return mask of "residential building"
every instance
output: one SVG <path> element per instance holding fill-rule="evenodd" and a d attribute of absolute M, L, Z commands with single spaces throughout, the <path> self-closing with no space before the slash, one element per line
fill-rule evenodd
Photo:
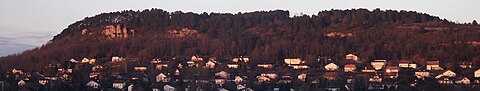
<path fill-rule="evenodd" d="M 440 66 L 440 62 L 438 61 L 427 61 L 426 68 L 428 70 L 443 70 L 442 66 L 441 68 Z"/>

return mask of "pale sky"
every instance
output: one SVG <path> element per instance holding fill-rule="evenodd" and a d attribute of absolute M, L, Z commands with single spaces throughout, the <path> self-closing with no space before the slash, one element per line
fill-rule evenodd
<path fill-rule="evenodd" d="M 59 33 L 70 24 L 89 16 L 93 16 L 100 13 L 133 9 L 134 10 L 141 10 L 153 8 L 163 9 L 170 12 L 177 11 L 201 13 L 202 12 L 218 12 L 227 13 L 248 12 L 264 10 L 275 10 L 277 9 L 288 10 L 293 14 L 297 14 L 301 13 L 311 15 L 316 14 L 320 11 L 334 9 L 366 8 L 370 10 L 377 8 L 384 10 L 388 9 L 395 10 L 411 10 L 425 13 L 447 19 L 454 22 L 470 22 L 476 19 L 480 19 L 480 0 L 337 0 L 249 0 L 0 0 L 0 56 L 4 56 L 9 54 L 16 53 L 42 45 Z"/>

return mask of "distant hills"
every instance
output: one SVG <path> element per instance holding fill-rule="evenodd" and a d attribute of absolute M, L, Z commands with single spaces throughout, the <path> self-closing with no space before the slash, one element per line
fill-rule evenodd
<path fill-rule="evenodd" d="M 303 15 L 290 17 L 289 12 L 284 10 L 262 11 L 232 14 L 228 13 L 195 13 L 178 11 L 174 12 L 169 12 L 159 9 L 149 9 L 141 11 L 128 10 L 116 12 L 102 13 L 93 17 L 87 17 L 70 25 L 48 43 L 43 46 L 23 52 L 23 53 L 0 58 L 1 65 L 5 68 L 10 68 L 14 67 L 34 70 L 43 68 L 49 64 L 61 63 L 72 58 L 78 59 L 83 58 L 96 58 L 102 60 L 107 60 L 113 56 L 120 56 L 145 60 L 153 58 L 168 58 L 179 56 L 204 55 L 218 57 L 227 57 L 243 55 L 251 57 L 254 62 L 271 62 L 280 61 L 284 58 L 297 57 L 307 60 L 315 60 L 318 56 L 337 57 L 339 62 L 345 54 L 352 53 L 356 54 L 364 61 L 370 61 L 374 59 L 401 60 L 409 60 L 421 63 L 426 60 L 439 60 L 443 62 L 468 61 L 480 61 L 480 28 L 476 22 L 471 24 L 458 24 L 426 14 L 413 11 L 404 11 L 388 10 L 384 11 L 377 9 L 370 11 L 366 9 L 338 10 L 321 11 L 317 14 L 312 16 Z"/>

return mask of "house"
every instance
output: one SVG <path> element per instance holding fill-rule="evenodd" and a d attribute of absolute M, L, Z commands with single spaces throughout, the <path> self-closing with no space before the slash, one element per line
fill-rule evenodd
<path fill-rule="evenodd" d="M 345 59 L 347 60 L 358 61 L 359 60 L 358 56 L 357 56 L 353 54 L 347 54 Z"/>
<path fill-rule="evenodd" d="M 159 58 L 155 58 L 151 60 L 150 63 L 153 64 L 157 64 L 162 62 Z"/>
<path fill-rule="evenodd" d="M 94 64 L 96 61 L 96 59 L 92 58 L 93 59 L 83 58 L 81 62 L 82 63 Z"/>
<path fill-rule="evenodd" d="M 388 73 L 398 73 L 399 71 L 399 67 L 389 66 L 388 65 L 385 69 L 385 72 Z"/>
<path fill-rule="evenodd" d="M 82 63 L 88 63 L 89 61 L 89 59 L 87 58 L 83 58 L 81 62 Z"/>
<path fill-rule="evenodd" d="M 194 55 L 191 57 L 191 61 L 197 62 L 198 61 L 203 61 L 203 58 L 198 56 L 199 55 Z"/>
<path fill-rule="evenodd" d="M 94 81 L 91 81 L 89 82 L 85 85 L 92 88 L 96 88 L 94 89 L 99 88 L 100 84 L 99 83 Z"/>
<path fill-rule="evenodd" d="M 37 81 L 40 83 L 38 84 L 42 85 L 46 85 L 49 81 L 48 79 L 41 79 Z"/>
<path fill-rule="evenodd" d="M 443 68 L 441 68 L 439 64 L 440 64 L 439 61 L 427 61 L 426 69 L 429 70 L 443 70 Z"/>
<path fill-rule="evenodd" d="M 371 73 L 375 72 L 374 68 L 370 66 L 366 66 L 368 67 L 364 67 L 364 69 L 360 70 L 364 73 Z"/>
<path fill-rule="evenodd" d="M 69 73 L 73 73 L 73 69 L 72 68 L 68 68 L 66 72 Z"/>
<path fill-rule="evenodd" d="M 369 78 L 369 82 L 370 82 L 373 83 L 371 82 L 376 83 L 374 82 L 378 83 L 382 82 L 382 78 L 377 74 L 378 75 L 375 75 Z"/>
<path fill-rule="evenodd" d="M 114 80 L 113 84 L 112 82 L 112 87 L 116 89 L 123 89 L 126 85 L 125 81 L 119 80 Z"/>
<path fill-rule="evenodd" d="M 262 76 L 267 77 L 272 79 L 276 79 L 278 75 L 274 73 L 263 73 L 259 75 Z"/>
<path fill-rule="evenodd" d="M 456 73 L 450 70 L 448 70 L 444 72 L 443 73 L 436 76 L 435 78 L 440 79 L 438 78 L 445 77 L 452 78 L 456 76 Z"/>
<path fill-rule="evenodd" d="M 227 64 L 227 67 L 233 69 L 238 69 L 239 65 L 237 64 L 229 63 L 231 64 Z"/>
<path fill-rule="evenodd" d="M 303 61 L 299 58 L 294 58 L 292 59 L 286 59 L 284 60 L 285 64 L 286 64 L 294 69 L 307 69 L 310 67 L 304 63 L 306 62 L 304 61 Z"/>
<path fill-rule="evenodd" d="M 11 73 L 12 72 L 14 74 L 23 74 L 23 70 L 17 69 L 12 69 Z"/>
<path fill-rule="evenodd" d="M 237 84 L 242 84 L 244 80 L 243 79 L 241 76 L 235 76 L 234 82 Z"/>
<path fill-rule="evenodd" d="M 356 66 L 353 64 L 348 64 L 344 66 L 344 72 L 355 72 L 356 70 Z"/>
<path fill-rule="evenodd" d="M 236 86 L 237 90 L 238 91 L 249 91 L 245 89 L 247 88 L 243 85 L 239 84 Z"/>
<path fill-rule="evenodd" d="M 305 64 L 301 64 L 299 65 L 293 65 L 289 66 L 294 68 L 293 69 L 299 70 L 304 69 L 308 69 L 309 67 L 309 66 Z"/>
<path fill-rule="evenodd" d="M 93 72 L 89 74 L 90 79 L 91 78 L 95 78 L 101 74 L 100 72 Z"/>
<path fill-rule="evenodd" d="M 299 65 L 297 64 L 306 63 L 303 61 L 299 58 L 296 58 L 292 59 L 284 59 L 284 62 L 288 65 Z"/>
<path fill-rule="evenodd" d="M 474 73 L 474 77 L 476 78 L 480 78 L 480 69 L 476 70 Z"/>
<path fill-rule="evenodd" d="M 214 79 L 215 84 L 222 85 L 220 84 L 225 84 L 226 83 L 226 79 Z"/>
<path fill-rule="evenodd" d="M 239 56 L 241 57 L 236 57 L 232 59 L 232 62 L 236 62 L 234 63 L 241 61 L 245 62 L 245 63 L 249 62 L 249 58 L 247 57 Z"/>
<path fill-rule="evenodd" d="M 224 71 L 219 71 L 221 72 L 215 73 L 215 76 L 222 78 L 226 78 L 224 79 L 228 78 L 228 73 Z"/>
<path fill-rule="evenodd" d="M 288 75 L 283 75 L 285 76 L 281 76 L 278 81 L 277 83 L 283 84 L 287 84 L 292 82 L 292 77 Z"/>
<path fill-rule="evenodd" d="M 175 87 L 169 85 L 165 85 L 164 87 L 164 91 L 176 91 Z"/>
<path fill-rule="evenodd" d="M 187 61 L 188 68 L 189 67 L 197 66 L 196 65 L 194 61 L 193 61 Z"/>
<path fill-rule="evenodd" d="M 210 60 L 206 63 L 205 64 L 205 68 L 210 68 L 211 69 L 215 68 L 215 62 L 211 60 Z"/>
<path fill-rule="evenodd" d="M 461 61 L 459 64 L 460 67 L 465 69 L 468 68 L 472 68 L 473 63 L 469 61 Z"/>
<path fill-rule="evenodd" d="M 67 80 L 71 80 L 71 78 L 69 74 L 64 74 L 60 77 L 63 79 L 69 81 Z"/>
<path fill-rule="evenodd" d="M 95 64 L 96 63 L 96 59 L 92 58 L 93 59 L 90 59 L 88 63 L 91 64 Z"/>
<path fill-rule="evenodd" d="M 303 73 L 299 75 L 298 74 L 297 78 L 302 81 L 306 81 L 307 77 L 307 74 L 305 73 Z"/>
<path fill-rule="evenodd" d="M 441 78 L 437 78 L 438 83 L 443 84 L 453 84 L 453 82 L 452 78 L 446 77 L 439 77 Z"/>
<path fill-rule="evenodd" d="M 156 76 L 156 82 L 168 82 L 167 77 L 165 74 L 161 73 L 160 74 Z"/>
<path fill-rule="evenodd" d="M 338 67 L 337 65 L 333 63 L 330 63 L 324 66 L 325 70 L 330 71 L 335 71 L 339 68 Z"/>
<path fill-rule="evenodd" d="M 265 63 L 263 64 L 257 64 L 257 67 L 262 68 L 269 69 L 274 67 L 272 66 L 274 65 Z"/>
<path fill-rule="evenodd" d="M 374 68 L 376 70 L 380 70 L 381 69 L 385 66 L 387 61 L 385 60 L 375 60 L 371 62 L 371 64 Z"/>
<path fill-rule="evenodd" d="M 470 85 L 471 83 L 470 84 L 470 79 L 469 79 L 466 77 L 460 77 L 456 79 L 455 82 L 456 84 L 463 85 Z"/>
<path fill-rule="evenodd" d="M 397 78 L 398 77 L 399 67 L 390 66 L 386 66 L 388 67 L 385 67 L 385 70 L 383 75 L 385 76 L 383 77 L 390 78 Z"/>
<path fill-rule="evenodd" d="M 27 83 L 23 80 L 21 80 L 17 83 L 18 85 L 19 86 L 23 86 Z"/>
<path fill-rule="evenodd" d="M 411 68 L 416 69 L 417 68 L 417 64 L 415 63 L 413 63 L 409 61 L 405 60 L 400 60 L 402 61 L 399 61 L 398 67 L 403 68 Z"/>
<path fill-rule="evenodd" d="M 145 66 L 135 66 L 134 69 L 135 71 L 139 71 L 143 72 L 147 70 L 147 67 Z"/>
<path fill-rule="evenodd" d="M 159 63 L 155 65 L 156 70 L 162 70 L 162 68 L 167 68 L 168 66 L 168 64 L 166 63 Z"/>
<path fill-rule="evenodd" d="M 95 65 L 97 66 L 92 67 L 92 71 L 96 72 L 97 71 L 101 71 L 104 67 L 100 65 Z"/>
<path fill-rule="evenodd" d="M 430 76 L 428 71 L 416 71 L 415 74 L 416 77 L 419 78 L 429 77 Z"/>
<path fill-rule="evenodd" d="M 123 60 L 124 58 L 116 56 L 112 57 L 112 60 L 110 61 L 114 62 L 118 62 Z"/>
<path fill-rule="evenodd" d="M 69 61 L 73 63 L 79 63 L 79 61 L 77 61 L 73 58 L 72 57 Z"/>
<path fill-rule="evenodd" d="M 257 81 L 258 83 L 269 82 L 270 80 L 270 78 L 263 76 L 257 76 Z"/>

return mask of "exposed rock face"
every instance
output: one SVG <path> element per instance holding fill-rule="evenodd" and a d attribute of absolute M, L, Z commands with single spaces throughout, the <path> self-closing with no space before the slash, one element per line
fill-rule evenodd
<path fill-rule="evenodd" d="M 197 30 L 185 28 L 181 28 L 183 29 L 175 30 L 169 30 L 168 33 L 173 37 L 177 37 L 182 38 L 190 36 L 196 36 L 198 34 Z"/>
<path fill-rule="evenodd" d="M 105 26 L 105 30 L 104 28 L 102 35 L 103 33 L 108 39 L 121 38 L 128 38 L 130 34 L 132 36 L 133 36 L 135 31 L 132 29 L 128 31 L 127 28 L 119 24 L 118 23 L 115 27 L 115 25 L 111 25 Z"/>
<path fill-rule="evenodd" d="M 336 32 L 331 32 L 329 33 L 324 36 L 331 37 L 351 37 L 352 35 L 352 33 L 348 33 Z"/>

